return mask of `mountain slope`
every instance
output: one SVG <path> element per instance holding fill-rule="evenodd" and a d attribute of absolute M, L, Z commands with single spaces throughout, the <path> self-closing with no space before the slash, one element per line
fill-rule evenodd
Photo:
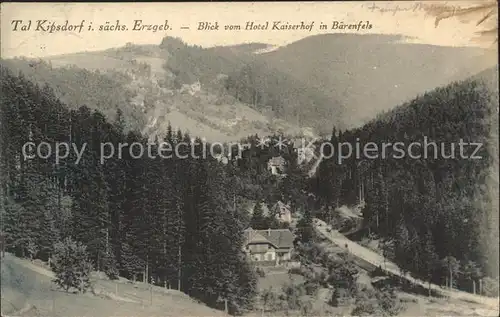
<path fill-rule="evenodd" d="M 128 129 L 136 129 L 146 124 L 146 119 L 141 108 L 130 105 L 130 99 L 134 96 L 134 92 L 126 87 L 132 82 L 130 76 L 118 71 L 117 63 L 110 63 L 109 59 L 101 60 L 100 64 L 92 67 L 85 63 L 88 68 L 82 68 L 73 66 L 65 67 L 53 66 L 62 64 L 56 59 L 54 64 L 40 60 L 17 59 L 1 60 L 1 65 L 10 69 L 16 74 L 20 72 L 28 79 L 42 87 L 48 85 L 60 100 L 71 108 L 76 109 L 84 105 L 90 108 L 99 110 L 110 119 L 115 119 L 118 108 L 122 109 Z M 89 56 L 81 54 L 68 55 L 68 60 L 94 61 L 99 60 L 95 54 Z M 107 65 L 108 69 L 100 66 Z M 87 57 L 82 60 L 83 55 Z"/>
<path fill-rule="evenodd" d="M 456 48 L 417 44 L 402 43 L 402 38 L 397 36 L 375 35 L 331 34 L 308 37 L 268 53 L 257 56 L 280 70 L 311 84 L 319 89 L 326 95 L 337 100 L 346 107 L 345 121 L 351 126 L 358 125 L 374 117 L 377 112 L 390 109 L 396 105 L 409 100 L 422 93 L 455 80 L 463 79 L 493 65 L 497 59 L 491 52 L 473 48 Z"/>
<path fill-rule="evenodd" d="M 328 127 L 332 125 L 344 127 L 343 118 L 343 106 L 334 99 L 324 95 L 322 91 L 313 87 L 306 85 L 300 80 L 281 71 L 272 68 L 270 64 L 259 61 L 255 61 L 247 64 L 237 72 L 231 73 L 226 82 L 226 88 L 229 93 L 241 101 L 260 111 L 268 111 L 277 114 L 278 117 L 301 126 L 312 126 L 321 132 L 321 127 Z"/>
<path fill-rule="evenodd" d="M 494 281 L 498 276 L 498 262 L 490 260 L 498 257 L 498 216 L 498 70 L 495 66 L 467 79 L 437 88 L 378 116 L 360 128 L 350 130 L 332 137 L 332 142 L 346 142 L 363 148 L 373 141 L 376 146 L 375 154 L 366 152 L 360 156 L 348 155 L 344 149 L 342 165 L 335 158 L 322 160 L 317 175 L 317 182 L 311 182 L 311 186 L 326 206 L 353 205 L 360 201 L 367 202 L 363 212 L 365 237 L 375 235 L 387 242 L 387 255 L 400 267 L 420 278 L 437 284 L 442 283 L 446 273 L 440 265 L 450 256 L 460 262 L 460 268 L 453 280 L 457 288 L 470 291 L 471 280 L 479 278 L 466 270 L 468 266 L 478 266 L 480 271 L 480 278 L 487 277 Z M 328 220 L 328 212 L 321 215 Z"/>
<path fill-rule="evenodd" d="M 111 120 L 115 120 L 117 108 L 121 109 L 127 122 L 127 128 L 149 134 L 151 138 L 164 134 L 169 123 L 176 129 L 181 129 L 193 135 L 204 137 L 211 141 L 222 141 L 237 140 L 251 134 L 269 134 L 278 130 L 293 134 L 300 134 L 302 130 L 299 126 L 281 119 L 272 113 L 258 110 L 232 96 L 224 89 L 226 74 L 242 67 L 246 62 L 239 57 L 242 53 L 235 53 L 219 55 L 216 50 L 206 49 L 186 45 L 178 39 L 166 38 L 161 45 L 135 45 L 129 44 L 124 47 L 97 52 L 86 52 L 48 57 L 41 60 L 18 59 L 2 60 L 2 64 L 15 72 L 22 72 L 27 78 L 40 85 L 48 84 L 62 101 L 72 108 L 77 108 L 83 105 L 99 110 Z M 244 52 L 249 49 L 263 47 L 258 44 L 232 48 L 232 50 Z"/>
<path fill-rule="evenodd" d="M 312 36 L 267 52 L 269 45 L 256 43 L 224 47 L 203 48 L 183 43 L 180 39 L 167 37 L 158 45 L 140 45 L 128 44 L 123 47 L 97 52 L 83 52 L 43 58 L 44 62 L 18 59 L 1 62 L 16 71 L 21 71 L 36 83 L 51 85 L 60 99 L 74 108 L 85 104 L 91 108 L 100 110 L 113 120 L 118 106 L 123 110 L 129 127 L 153 136 L 164 134 L 169 121 L 176 127 L 217 141 L 236 140 L 250 134 L 267 134 L 281 130 L 290 134 L 300 134 L 303 128 L 313 127 L 318 133 L 330 133 L 332 125 L 342 128 L 358 126 L 383 111 L 436 87 L 478 72 L 491 64 L 492 58 L 482 50 L 469 48 L 452 48 L 404 43 L 396 36 L 339 34 Z M 181 112 L 183 120 L 169 120 L 170 111 L 178 119 Z"/>

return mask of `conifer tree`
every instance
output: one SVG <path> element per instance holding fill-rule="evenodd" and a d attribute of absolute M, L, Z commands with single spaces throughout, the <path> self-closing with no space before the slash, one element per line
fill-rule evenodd
<path fill-rule="evenodd" d="M 267 223 L 262 206 L 262 202 L 257 202 L 254 207 L 250 224 L 251 227 L 256 230 L 265 229 L 269 229 L 266 227 Z"/>
<path fill-rule="evenodd" d="M 298 221 L 297 226 L 297 235 L 299 239 L 302 243 L 307 243 L 312 242 L 314 232 L 313 223 L 311 212 L 307 209 L 306 209 L 301 213 L 303 214 L 302 218 Z"/>

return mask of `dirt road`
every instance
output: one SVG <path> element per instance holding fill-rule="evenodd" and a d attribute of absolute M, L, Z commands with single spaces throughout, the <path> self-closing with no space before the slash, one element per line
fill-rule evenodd
<path fill-rule="evenodd" d="M 326 238 L 334 244 L 340 247 L 347 248 L 350 254 L 376 267 L 380 267 L 386 272 L 403 278 L 414 284 L 419 285 L 426 288 L 430 287 L 427 282 L 414 278 L 408 274 L 403 274 L 398 266 L 394 263 L 385 259 L 384 257 L 377 253 L 348 239 L 337 231 L 333 229 L 323 221 L 319 219 L 314 219 L 314 226 L 317 232 L 321 233 Z M 486 305 L 498 311 L 499 307 L 499 299 L 476 295 L 461 291 L 455 290 L 446 290 L 435 284 L 431 284 L 430 288 L 436 292 L 445 296 L 466 301 L 470 301 Z"/>

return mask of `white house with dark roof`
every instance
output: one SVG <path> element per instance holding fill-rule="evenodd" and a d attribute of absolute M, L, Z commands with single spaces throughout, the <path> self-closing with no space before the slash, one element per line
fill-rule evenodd
<path fill-rule="evenodd" d="M 275 156 L 277 157 L 272 157 L 268 162 L 268 170 L 274 175 L 285 175 L 286 161 L 284 158 L 280 156 Z"/>
<path fill-rule="evenodd" d="M 275 216 L 275 218 L 281 222 L 285 222 L 290 223 L 292 222 L 292 215 L 291 210 L 289 205 L 282 202 L 283 201 L 278 201 L 271 209 L 271 214 Z"/>
<path fill-rule="evenodd" d="M 295 236 L 289 229 L 278 229 L 256 230 L 249 228 L 244 231 L 245 240 L 244 245 L 244 250 L 252 262 L 256 262 L 256 264 L 267 265 L 278 265 L 291 260 L 291 255 L 294 245 Z"/>

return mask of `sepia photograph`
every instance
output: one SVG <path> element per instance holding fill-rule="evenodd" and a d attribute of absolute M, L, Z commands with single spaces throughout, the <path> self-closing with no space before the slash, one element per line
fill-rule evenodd
<path fill-rule="evenodd" d="M 0 234 L 1 288 L 0 317 L 112 317 L 437 316 L 499 316 L 499 153 L 498 2 L 472 1 L 412 1 L 113 3 L 1 3 L 0 115 Z"/>

